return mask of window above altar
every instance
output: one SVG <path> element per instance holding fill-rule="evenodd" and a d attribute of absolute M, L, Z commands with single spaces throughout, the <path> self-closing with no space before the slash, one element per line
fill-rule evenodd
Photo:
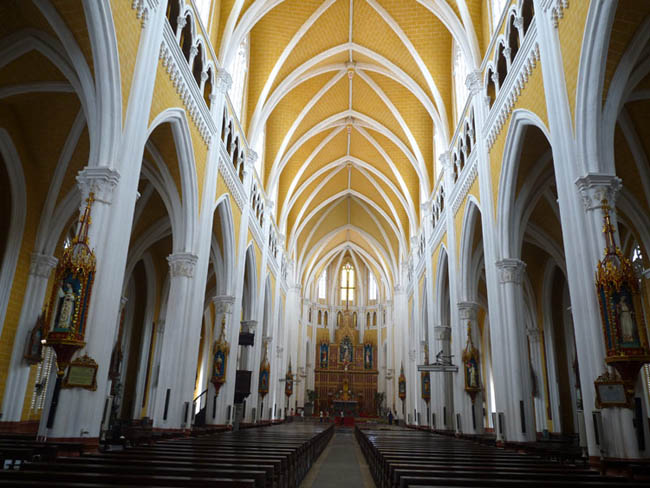
<path fill-rule="evenodd" d="M 354 302 L 355 282 L 355 271 L 352 265 L 348 262 L 342 267 L 341 272 L 341 280 L 340 284 L 341 294 L 341 302 L 349 304 Z"/>

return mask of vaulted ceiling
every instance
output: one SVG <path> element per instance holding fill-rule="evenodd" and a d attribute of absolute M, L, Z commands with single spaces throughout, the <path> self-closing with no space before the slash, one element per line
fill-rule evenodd
<path fill-rule="evenodd" d="M 277 197 L 274 211 L 279 231 L 285 235 L 287 249 L 296 262 L 297 279 L 305 285 L 314 279 L 335 254 L 352 250 L 363 257 L 386 285 L 394 285 L 399 264 L 408 253 L 409 240 L 420 224 L 420 205 L 428 199 L 435 187 L 438 162 L 435 155 L 445 149 L 454 130 L 452 114 L 452 45 L 455 39 L 471 69 L 479 64 L 483 0 L 223 0 L 219 20 L 219 56 L 227 70 L 233 64 L 239 44 L 249 35 L 250 63 L 242 121 L 251 147 L 264 146 L 261 175 L 268 197 Z"/>

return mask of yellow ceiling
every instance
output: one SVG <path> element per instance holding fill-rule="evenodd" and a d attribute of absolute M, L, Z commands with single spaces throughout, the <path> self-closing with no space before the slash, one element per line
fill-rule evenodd
<path fill-rule="evenodd" d="M 280 232 L 285 234 L 289 252 L 301 267 L 298 271 L 305 279 L 306 266 L 323 267 L 303 258 L 323 259 L 327 252 L 339 245 L 363 248 L 394 275 L 400 262 L 408 253 L 409 238 L 419 226 L 420 204 L 429 198 L 435 185 L 436 150 L 433 131 L 441 135 L 440 140 L 446 145 L 453 130 L 451 53 L 454 38 L 475 50 L 468 58 L 479 59 L 482 6 L 479 0 L 288 0 L 271 2 L 221 0 L 219 9 L 218 52 L 228 70 L 239 43 L 249 34 L 249 65 L 247 80 L 245 128 L 250 146 L 257 147 L 264 140 L 262 177 L 267 195 L 277 198 L 274 213 Z M 338 240 L 330 237 L 341 228 Z M 369 235 L 377 242 L 370 246 Z"/>

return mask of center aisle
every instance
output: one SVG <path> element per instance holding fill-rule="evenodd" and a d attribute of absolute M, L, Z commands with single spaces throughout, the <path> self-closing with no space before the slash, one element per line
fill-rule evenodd
<path fill-rule="evenodd" d="M 327 488 L 358 487 L 371 488 L 375 486 L 367 464 L 356 439 L 352 428 L 337 427 L 334 435 L 325 450 L 311 469 L 301 484 L 299 488 Z"/>

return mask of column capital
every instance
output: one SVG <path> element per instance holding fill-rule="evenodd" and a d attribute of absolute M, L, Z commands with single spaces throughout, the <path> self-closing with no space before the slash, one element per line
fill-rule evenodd
<path fill-rule="evenodd" d="M 459 318 L 462 320 L 477 320 L 477 313 L 479 308 L 479 304 L 474 302 L 458 302 L 457 305 L 459 313 Z"/>
<path fill-rule="evenodd" d="M 216 313 L 220 314 L 227 313 L 225 314 L 231 313 L 231 308 L 235 300 L 235 296 L 216 296 L 211 299 L 215 305 Z"/>
<path fill-rule="evenodd" d="M 246 153 L 245 164 L 250 168 L 248 169 L 252 169 L 258 159 L 258 153 L 252 150 L 249 150 L 247 154 Z"/>
<path fill-rule="evenodd" d="M 240 321 L 242 332 L 250 332 L 252 333 L 256 329 L 258 322 L 257 320 L 244 320 Z"/>
<path fill-rule="evenodd" d="M 156 325 L 156 333 L 161 335 L 164 334 L 165 326 L 165 319 L 159 319 Z"/>
<path fill-rule="evenodd" d="M 192 278 L 198 257 L 191 253 L 183 252 L 180 252 L 169 255 L 167 259 L 170 269 L 170 273 L 172 277 L 183 277 Z"/>
<path fill-rule="evenodd" d="M 532 328 L 527 329 L 527 334 L 529 339 L 532 344 L 538 344 L 540 343 L 543 336 L 543 332 L 539 329 L 536 327 Z"/>
<path fill-rule="evenodd" d="M 37 253 L 32 253 L 31 256 L 30 270 L 30 274 L 36 276 L 44 278 L 49 278 L 51 271 L 58 263 L 58 259 L 53 256 Z"/>
<path fill-rule="evenodd" d="M 223 68 L 218 68 L 216 78 L 216 87 L 220 92 L 224 94 L 228 92 L 232 85 L 232 78 L 230 74 Z"/>
<path fill-rule="evenodd" d="M 90 193 L 94 192 L 94 201 L 110 205 L 112 201 L 112 194 L 120 179 L 120 173 L 116 170 L 106 167 L 86 167 L 77 174 L 76 178 L 78 187 L 81 194 L 81 205 L 83 206 Z"/>
<path fill-rule="evenodd" d="M 194 58 L 198 53 L 198 49 L 196 46 L 192 46 L 190 49 L 190 58 Z"/>
<path fill-rule="evenodd" d="M 473 70 L 466 76 L 465 84 L 469 92 L 473 95 L 481 92 L 483 87 L 482 80 L 482 72 L 479 70 Z"/>
<path fill-rule="evenodd" d="M 508 283 L 510 282 L 519 284 L 523 281 L 523 276 L 526 266 L 524 262 L 518 259 L 508 258 L 498 261 L 495 263 L 498 269 L 499 281 L 501 283 Z"/>
<path fill-rule="evenodd" d="M 431 200 L 427 200 L 427 201 L 421 204 L 421 210 L 425 218 L 431 215 L 432 211 L 432 202 Z"/>
<path fill-rule="evenodd" d="M 441 164 L 444 172 L 449 172 L 447 171 L 453 170 L 453 167 L 451 159 L 451 155 L 449 151 L 445 151 L 439 155 L 439 161 Z"/>
<path fill-rule="evenodd" d="M 604 200 L 607 200 L 610 207 L 614 208 L 618 191 L 622 188 L 622 180 L 614 175 L 598 173 L 588 173 L 584 176 L 576 179 L 575 183 L 582 197 L 585 210 L 588 211 L 601 208 Z"/>

